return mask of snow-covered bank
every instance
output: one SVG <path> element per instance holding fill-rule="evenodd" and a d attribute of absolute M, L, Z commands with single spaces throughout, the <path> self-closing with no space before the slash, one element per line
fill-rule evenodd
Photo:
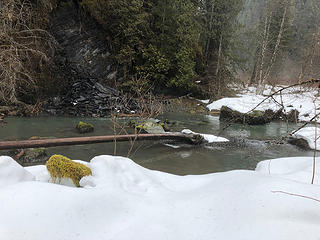
<path fill-rule="evenodd" d="M 296 132 L 292 134 L 292 137 L 298 139 L 304 139 L 308 144 L 310 148 L 314 150 L 315 149 L 319 151 L 320 149 L 320 129 L 316 127 L 305 127 Z"/>
<path fill-rule="evenodd" d="M 44 166 L 21 168 L 11 159 L 0 157 L 0 162 L 6 160 L 6 167 L 0 169 L 0 239 L 9 240 L 71 240 L 114 239 L 118 240 L 133 239 L 145 240 L 170 239 L 174 240 L 243 239 L 249 240 L 264 239 L 286 240 L 319 239 L 320 203 L 313 200 L 276 193 L 271 191 L 285 191 L 320 199 L 319 174 L 316 179 L 316 185 L 307 184 L 311 175 L 312 158 L 298 158 L 278 159 L 260 163 L 255 171 L 236 171 L 196 176 L 177 176 L 145 169 L 126 158 L 109 156 L 100 156 L 92 159 L 88 165 L 92 171 L 92 175 L 81 180 L 82 189 L 48 183 L 48 174 Z M 32 178 L 15 178 L 18 176 L 28 176 L 30 172 L 37 180 Z M 14 181 L 9 181 L 11 175 L 15 177 Z"/>
<path fill-rule="evenodd" d="M 279 88 L 272 89 L 269 85 L 264 92 L 264 95 L 256 95 L 256 88 L 250 87 L 241 93 L 237 97 L 231 98 L 224 98 L 213 102 L 206 107 L 210 110 L 220 110 L 221 106 L 226 106 L 234 110 L 238 111 L 242 113 L 246 113 L 250 111 L 260 104 L 256 109 L 257 110 L 264 111 L 268 109 L 275 111 L 281 109 L 281 106 L 282 101 L 287 113 L 293 110 L 299 111 L 299 120 L 304 121 L 308 121 L 314 117 L 316 113 L 315 107 L 316 108 L 320 106 L 320 99 L 315 96 L 319 93 L 315 90 L 310 90 L 302 89 L 298 88 L 290 89 L 283 91 L 281 95 L 279 94 L 273 96 L 274 99 L 270 98 L 266 100 L 266 96 L 279 89 Z M 317 110 L 317 114 L 320 111 L 320 110 Z M 320 118 L 317 119 L 320 121 Z"/>

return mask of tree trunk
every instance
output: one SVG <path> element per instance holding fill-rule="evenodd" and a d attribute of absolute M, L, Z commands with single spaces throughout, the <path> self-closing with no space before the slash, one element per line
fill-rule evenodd
<path fill-rule="evenodd" d="M 221 33 L 219 45 L 218 55 L 217 64 L 215 76 L 217 77 L 219 72 L 220 65 L 220 61 L 222 50 L 222 43 L 223 37 L 222 33 Z"/>
<path fill-rule="evenodd" d="M 11 149 L 37 148 L 42 147 L 50 147 L 72 145 L 77 145 L 98 143 L 113 142 L 115 141 L 120 142 L 134 140 L 171 140 L 182 141 L 191 144 L 195 144 L 195 145 L 203 143 L 203 137 L 197 134 L 170 133 L 165 133 L 161 134 L 138 134 L 122 135 L 100 136 L 85 137 L 65 138 L 34 140 L 9 141 L 4 141 L 0 142 L 0 150 Z"/>
<path fill-rule="evenodd" d="M 210 35 L 212 31 L 213 19 L 213 12 L 215 5 L 215 0 L 211 3 L 211 5 L 210 18 L 206 20 L 208 20 L 208 31 Z M 209 35 L 206 40 L 205 53 L 206 60 L 208 63 L 209 55 L 210 44 L 211 40 L 211 36 Z"/>
<path fill-rule="evenodd" d="M 282 40 L 284 30 L 284 26 L 286 18 L 288 7 L 289 6 L 285 3 L 286 5 L 282 16 L 281 23 L 279 31 L 277 38 L 276 44 L 274 48 L 270 62 L 268 65 L 268 67 L 263 77 L 262 77 L 259 85 L 262 87 L 262 91 L 263 93 L 263 88 L 270 74 L 272 68 L 275 62 L 277 57 L 280 44 Z M 261 90 L 260 89 L 260 93 L 257 94 L 261 94 Z"/>

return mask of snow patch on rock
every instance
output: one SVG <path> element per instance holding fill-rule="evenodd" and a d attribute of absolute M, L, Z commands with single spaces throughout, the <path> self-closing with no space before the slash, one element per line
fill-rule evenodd
<path fill-rule="evenodd" d="M 298 139 L 302 139 L 306 140 L 310 148 L 311 149 L 315 149 L 320 150 L 320 128 L 312 127 L 304 127 L 292 135 L 292 137 Z"/>
<path fill-rule="evenodd" d="M 225 138 L 216 136 L 215 135 L 207 134 L 197 133 L 192 131 L 188 129 L 185 129 L 181 131 L 182 133 L 187 134 L 197 134 L 201 135 L 204 139 L 206 141 L 209 143 L 222 142 L 229 142 L 229 140 Z"/>

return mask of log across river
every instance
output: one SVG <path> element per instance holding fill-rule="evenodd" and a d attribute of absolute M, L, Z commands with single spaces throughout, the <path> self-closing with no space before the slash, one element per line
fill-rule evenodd
<path fill-rule="evenodd" d="M 92 144 L 96 143 L 119 142 L 128 141 L 151 140 L 172 140 L 185 142 L 189 144 L 197 145 L 204 142 L 203 136 L 196 134 L 185 134 L 177 132 L 178 133 L 172 132 L 173 133 L 150 134 L 138 134 L 120 135 L 98 136 L 82 137 L 62 138 L 31 140 L 7 141 L 0 141 L 0 150 L 32 148 L 61 146 L 72 145 Z"/>

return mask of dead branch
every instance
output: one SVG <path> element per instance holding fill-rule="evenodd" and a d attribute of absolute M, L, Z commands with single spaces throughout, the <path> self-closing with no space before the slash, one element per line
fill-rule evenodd
<path fill-rule="evenodd" d="M 320 203 L 320 200 L 315 198 L 302 195 L 292 193 L 281 191 L 270 191 L 273 193 L 280 193 L 292 196 L 299 197 L 312 200 Z"/>

